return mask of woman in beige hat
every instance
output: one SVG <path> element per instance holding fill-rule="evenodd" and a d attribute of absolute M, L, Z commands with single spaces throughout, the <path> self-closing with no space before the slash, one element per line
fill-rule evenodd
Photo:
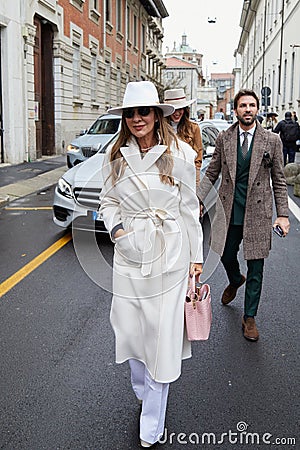
<path fill-rule="evenodd" d="M 200 181 L 200 171 L 202 163 L 203 146 L 199 126 L 190 120 L 190 115 L 189 106 L 197 100 L 195 99 L 187 100 L 183 88 L 179 88 L 175 89 L 166 90 L 164 96 L 164 103 L 173 105 L 175 107 L 175 111 L 168 118 L 169 123 L 170 123 L 180 139 L 188 143 L 196 152 L 195 164 L 196 168 L 196 184 L 199 185 Z"/>
<path fill-rule="evenodd" d="M 130 362 L 132 388 L 142 407 L 140 417 L 140 439 L 142 447 L 151 447 L 163 435 L 169 384 L 180 377 L 182 360 L 191 356 L 191 347 L 184 331 L 184 304 L 189 273 L 199 275 L 202 271 L 202 230 L 199 221 L 199 203 L 195 193 L 195 180 L 194 151 L 186 143 L 179 141 L 164 117 L 173 112 L 174 106 L 159 103 L 156 87 L 149 81 L 128 82 L 122 107 L 109 109 L 110 113 L 123 115 L 119 138 L 107 154 L 103 169 L 104 185 L 101 194 L 100 213 L 115 245 L 113 268 L 113 296 L 110 317 L 116 340 L 116 363 Z"/>

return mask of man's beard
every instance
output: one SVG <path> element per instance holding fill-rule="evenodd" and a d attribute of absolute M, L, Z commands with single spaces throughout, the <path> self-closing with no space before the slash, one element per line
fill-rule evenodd
<path fill-rule="evenodd" d="M 255 115 L 250 119 L 252 120 L 246 120 L 242 117 L 238 115 L 236 115 L 236 117 L 240 123 L 246 126 L 252 125 L 256 120 L 257 115 Z"/>

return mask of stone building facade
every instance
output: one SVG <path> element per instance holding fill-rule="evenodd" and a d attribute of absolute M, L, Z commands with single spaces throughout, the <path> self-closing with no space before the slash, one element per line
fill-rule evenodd
<path fill-rule="evenodd" d="M 16 163 L 33 160 L 46 155 L 64 154 L 67 145 L 80 131 L 90 125 L 96 117 L 105 112 L 108 107 L 120 104 L 128 81 L 148 79 L 156 83 L 162 89 L 162 69 L 164 65 L 162 56 L 163 20 L 168 14 L 162 0 L 13 0 L 2 0 L 0 4 L 0 130 L 1 162 Z"/>
<path fill-rule="evenodd" d="M 211 78 L 209 82 L 209 86 L 216 88 L 217 92 L 217 112 L 223 112 L 226 120 L 232 120 L 233 116 L 233 104 L 234 92 L 235 78 L 234 73 L 211 73 Z"/>
<path fill-rule="evenodd" d="M 184 88 L 187 99 L 198 98 L 198 89 L 204 86 L 204 81 L 202 67 L 202 59 L 203 55 L 188 45 L 186 34 L 183 33 L 181 43 L 177 46 L 175 42 L 172 50 L 165 53 L 165 68 L 163 72 L 165 86 L 168 88 L 175 88 L 179 87 Z M 190 106 L 190 116 L 197 119 L 200 111 L 199 106 L 196 102 Z"/>
<path fill-rule="evenodd" d="M 200 86 L 200 80 L 201 78 L 198 66 L 194 63 L 191 63 L 180 58 L 172 56 L 174 57 L 166 57 L 165 60 L 164 81 L 167 88 L 176 88 L 180 87 L 184 89 L 186 97 L 189 100 L 197 97 L 198 91 L 198 86 Z M 190 107 L 190 113 L 191 117 L 197 118 L 197 103 L 193 103 Z"/>
<path fill-rule="evenodd" d="M 249 0 L 244 2 L 240 23 L 242 30 L 237 51 L 241 58 L 241 64 L 240 83 L 241 87 L 248 87 L 255 90 L 260 97 L 262 88 L 269 87 L 271 91 L 269 98 L 261 108 L 263 112 L 270 111 L 277 112 L 280 119 L 284 117 L 285 110 L 296 111 L 298 118 L 300 113 L 300 39 L 298 29 L 300 21 L 300 0 Z"/>

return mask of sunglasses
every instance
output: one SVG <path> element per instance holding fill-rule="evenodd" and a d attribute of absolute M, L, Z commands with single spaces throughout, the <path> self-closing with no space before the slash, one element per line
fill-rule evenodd
<path fill-rule="evenodd" d="M 123 111 L 123 116 L 128 119 L 132 119 L 134 116 L 136 110 L 138 112 L 136 113 L 140 116 L 144 117 L 149 115 L 152 109 L 151 107 L 145 106 L 144 107 L 132 108 L 125 108 Z"/>

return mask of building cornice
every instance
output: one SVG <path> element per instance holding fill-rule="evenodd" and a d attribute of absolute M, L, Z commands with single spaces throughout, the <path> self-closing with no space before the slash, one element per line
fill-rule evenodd
<path fill-rule="evenodd" d="M 144 7 L 147 13 L 151 16 L 156 17 L 165 18 L 169 16 L 168 12 L 162 0 L 140 0 L 141 3 Z"/>
<path fill-rule="evenodd" d="M 248 37 L 248 35 L 256 15 L 260 0 L 244 0 L 243 8 L 242 10 L 240 22 L 240 26 L 242 30 L 237 50 L 238 53 L 242 53 L 243 50 Z"/>

